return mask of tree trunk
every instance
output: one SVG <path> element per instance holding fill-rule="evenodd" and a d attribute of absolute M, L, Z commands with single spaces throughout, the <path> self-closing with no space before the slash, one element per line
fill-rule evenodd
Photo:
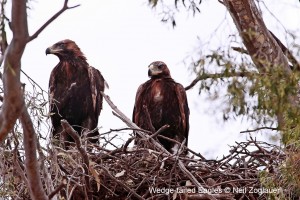
<path fill-rule="evenodd" d="M 252 60 L 258 69 L 259 73 L 272 72 L 283 72 L 284 75 L 288 76 L 292 74 L 292 70 L 288 63 L 288 57 L 291 63 L 295 63 L 295 68 L 299 67 L 297 62 L 291 54 L 283 44 L 277 39 L 275 35 L 270 32 L 267 28 L 263 20 L 262 15 L 259 11 L 254 1 L 255 0 L 223 0 L 224 4 L 227 8 L 230 13 L 242 39 L 245 46 Z M 277 117 L 278 127 L 280 129 L 285 126 L 284 119 L 283 110 L 279 108 L 276 113 Z M 290 105 L 295 108 L 298 107 L 297 102 L 298 97 L 290 95 L 288 97 Z"/>
<path fill-rule="evenodd" d="M 285 57 L 284 53 L 280 47 L 276 40 L 272 35 L 267 28 L 257 7 L 253 0 L 224 0 L 224 4 L 227 8 L 231 15 L 242 39 L 244 44 L 248 51 L 254 63 L 257 67 L 260 73 L 266 71 L 266 67 L 279 67 L 289 74 L 291 70 L 288 64 L 287 58 Z"/>

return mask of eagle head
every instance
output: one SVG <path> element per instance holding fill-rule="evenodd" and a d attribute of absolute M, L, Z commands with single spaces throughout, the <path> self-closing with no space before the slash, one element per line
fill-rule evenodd
<path fill-rule="evenodd" d="M 160 61 L 154 61 L 156 62 L 152 62 L 148 67 L 149 71 L 148 69 L 148 76 L 152 78 L 169 77 L 170 77 L 170 72 L 167 66 L 164 62 Z"/>
<path fill-rule="evenodd" d="M 49 54 L 53 54 L 59 57 L 60 60 L 68 59 L 73 58 L 81 58 L 85 59 L 84 55 L 83 54 L 80 49 L 75 42 L 69 39 L 65 39 L 54 44 L 46 49 L 46 55 Z"/>

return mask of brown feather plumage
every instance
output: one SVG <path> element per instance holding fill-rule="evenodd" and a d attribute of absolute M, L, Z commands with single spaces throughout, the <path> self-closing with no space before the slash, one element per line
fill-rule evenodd
<path fill-rule="evenodd" d="M 100 92 L 104 91 L 105 81 L 103 77 L 99 71 L 88 64 L 84 55 L 74 41 L 68 39 L 59 42 L 46 49 L 46 54 L 54 54 L 59 58 L 59 62 L 55 68 L 51 72 L 49 83 L 49 95 L 50 105 L 51 121 L 53 126 L 52 131 L 52 135 L 55 136 L 63 132 L 60 122 L 61 119 L 66 119 L 80 135 L 84 132 L 96 129 L 97 128 L 98 120 L 102 107 L 102 96 Z M 73 142 L 73 139 L 67 134 L 63 134 L 67 136 L 64 138 L 65 142 Z M 88 134 L 89 137 L 93 137 L 99 135 L 97 130 Z M 92 139 L 89 141 L 96 143 L 99 139 Z"/>
<path fill-rule="evenodd" d="M 181 142 L 186 139 L 185 145 L 188 144 L 189 120 L 189 111 L 186 93 L 183 86 L 172 79 L 168 68 L 164 62 L 157 61 L 150 64 L 148 74 L 152 78 L 139 86 L 137 91 L 133 113 L 133 120 L 139 127 L 153 132 L 153 126 L 156 131 L 164 125 L 167 124 L 171 127 L 162 132 L 161 135 L 174 139 L 179 142 Z M 164 147 L 173 154 L 178 146 L 172 142 L 159 138 L 159 140 Z M 139 139 L 137 139 L 135 143 L 139 143 Z M 146 111 L 145 106 L 147 109 L 147 114 Z"/>

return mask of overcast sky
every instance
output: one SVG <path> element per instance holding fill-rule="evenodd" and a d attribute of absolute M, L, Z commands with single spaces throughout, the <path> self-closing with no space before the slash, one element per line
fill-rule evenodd
<path fill-rule="evenodd" d="M 136 91 L 139 85 L 148 80 L 147 73 L 147 67 L 152 61 L 159 60 L 164 61 L 168 66 L 174 79 L 186 86 L 196 77 L 183 61 L 192 52 L 213 49 L 220 44 L 226 44 L 227 34 L 236 32 L 229 14 L 218 1 L 204 1 L 200 7 L 201 13 L 193 17 L 192 13 L 183 12 L 176 15 L 177 26 L 174 30 L 171 25 L 160 22 L 160 9 L 151 9 L 146 0 L 132 0 L 128 1 L 112 0 L 107 1 L 91 0 L 87 1 L 71 0 L 68 5 L 82 4 L 77 8 L 66 11 L 48 27 L 42 33 L 38 38 L 27 45 L 22 61 L 22 69 L 44 89 L 48 91 L 48 82 L 51 71 L 58 62 L 58 57 L 51 55 L 45 56 L 45 49 L 58 41 L 69 38 L 75 41 L 87 57 L 89 64 L 99 69 L 107 81 L 110 87 L 106 92 L 112 100 L 127 116 L 131 118 Z M 190 127 L 189 147 L 203 154 L 212 157 L 220 156 L 227 153 L 227 145 L 232 145 L 236 139 L 243 140 L 245 136 L 238 133 L 249 128 L 249 123 L 238 120 L 223 124 L 221 110 L 204 97 L 198 95 L 198 86 L 187 92 L 191 112 L 190 119 Z M 31 35 L 48 19 L 64 5 L 62 0 L 30 1 L 29 22 L 29 30 Z M 273 1 L 269 0 L 270 9 L 287 28 L 300 27 L 299 7 L 279 3 L 275 5 Z M 111 110 L 108 104 L 104 103 L 104 107 L 99 120 L 99 126 L 103 127 L 99 132 L 105 132 L 111 128 L 115 129 L 125 127 L 124 123 L 111 114 Z M 270 14 L 266 14 L 271 29 L 282 31 L 282 26 Z M 218 33 L 211 37 L 218 26 Z M 119 134 L 125 139 L 127 134 Z M 294 5 L 300 2 L 293 0 Z M 284 34 L 278 37 L 284 38 Z"/>

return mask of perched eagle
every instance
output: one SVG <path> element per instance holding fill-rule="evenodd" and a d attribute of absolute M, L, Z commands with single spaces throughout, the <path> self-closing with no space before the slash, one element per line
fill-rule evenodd
<path fill-rule="evenodd" d="M 51 72 L 49 83 L 49 95 L 50 105 L 51 121 L 53 126 L 52 131 L 52 136 L 56 136 L 63 131 L 61 124 L 61 119 L 66 119 L 69 123 L 80 135 L 84 132 L 90 131 L 87 137 L 94 137 L 99 135 L 98 130 L 93 131 L 97 126 L 99 117 L 102 107 L 103 98 L 100 92 L 105 90 L 105 80 L 99 71 L 88 64 L 86 58 L 74 41 L 67 39 L 59 42 L 46 49 L 46 54 L 54 54 L 59 58 L 59 62 Z M 67 144 L 74 141 L 68 134 L 64 134 L 65 136 L 64 140 Z M 90 139 L 91 142 L 95 143 L 99 140 L 95 138 L 96 139 Z"/>
<path fill-rule="evenodd" d="M 140 128 L 154 132 L 156 131 L 164 125 L 168 124 L 171 126 L 160 134 L 162 135 L 175 140 L 181 143 L 185 138 L 186 140 L 185 145 L 187 146 L 188 142 L 189 122 L 189 110 L 186 93 L 184 87 L 180 84 L 174 81 L 171 77 L 170 72 L 166 64 L 160 61 L 155 61 L 149 65 L 148 75 L 151 79 L 139 86 L 136 96 L 133 114 L 133 122 L 137 124 Z M 171 153 L 175 153 L 178 149 L 179 145 L 173 142 L 158 137 L 159 142 Z M 139 139 L 134 142 L 138 143 Z"/>

